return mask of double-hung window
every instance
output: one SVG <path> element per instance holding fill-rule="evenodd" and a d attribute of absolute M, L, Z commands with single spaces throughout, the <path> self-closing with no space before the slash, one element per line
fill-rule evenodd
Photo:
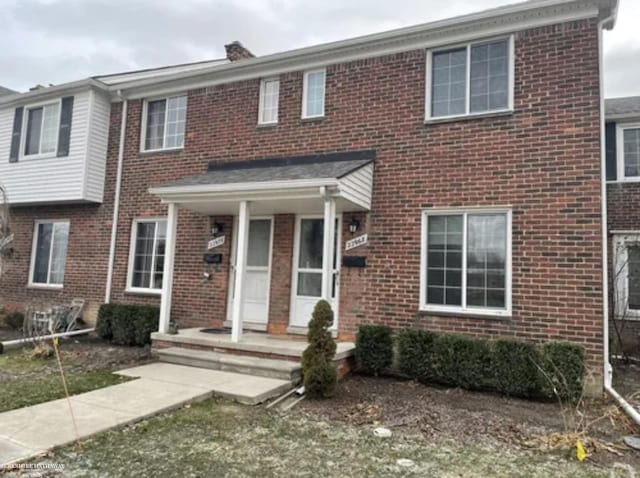
<path fill-rule="evenodd" d="M 138 219 L 133 222 L 128 280 L 128 289 L 132 291 L 159 292 L 162 288 L 167 223 L 165 219 Z"/>
<path fill-rule="evenodd" d="M 429 311 L 478 313 L 488 315 L 509 315 L 511 307 L 510 265 L 511 261 L 511 215 L 509 210 L 485 210 L 463 211 L 424 211 L 423 228 L 421 290 L 421 309 Z"/>
<path fill-rule="evenodd" d="M 427 84 L 427 119 L 433 119 L 512 110 L 513 80 L 513 44 L 510 37 L 440 50 L 428 51 Z"/>
<path fill-rule="evenodd" d="M 640 124 L 618 125 L 618 136 L 617 140 L 618 146 L 618 178 L 625 180 L 640 180 Z"/>
<path fill-rule="evenodd" d="M 273 78 L 271 79 L 262 79 L 260 86 L 259 113 L 258 124 L 274 124 L 278 122 L 279 85 L 279 78 Z"/>
<path fill-rule="evenodd" d="M 24 147 L 24 156 L 38 155 L 56 152 L 57 148 L 60 117 L 60 103 L 57 102 L 27 109 L 26 125 Z"/>
<path fill-rule="evenodd" d="M 325 112 L 325 91 L 326 69 L 308 71 L 304 73 L 303 84 L 303 95 L 302 118 L 311 118 L 324 116 Z"/>
<path fill-rule="evenodd" d="M 618 318 L 631 319 L 640 319 L 640 233 L 635 234 L 629 234 L 615 235 L 613 239 L 613 295 L 616 315 Z"/>
<path fill-rule="evenodd" d="M 37 221 L 35 226 L 31 262 L 31 268 L 29 285 L 37 286 L 62 287 L 64 279 L 69 230 L 69 221 Z"/>
<path fill-rule="evenodd" d="M 184 144 L 187 103 L 187 95 L 182 95 L 161 99 L 145 101 L 144 112 L 142 150 L 147 151 L 182 148 Z"/>

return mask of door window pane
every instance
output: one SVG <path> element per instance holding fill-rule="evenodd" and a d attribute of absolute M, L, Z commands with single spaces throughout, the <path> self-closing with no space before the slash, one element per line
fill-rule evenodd
<path fill-rule="evenodd" d="M 247 266 L 254 267 L 268 267 L 269 263 L 270 242 L 271 230 L 271 220 L 267 219 L 255 219 L 250 221 L 248 245 L 247 258 Z"/>
<path fill-rule="evenodd" d="M 301 296 L 320 297 L 322 288 L 322 273 L 312 272 L 300 272 L 298 275 L 298 280 L 297 295 Z"/>
<path fill-rule="evenodd" d="M 298 267 L 305 269 L 322 269 L 323 244 L 324 224 L 323 219 L 301 219 L 300 228 L 300 246 Z"/>

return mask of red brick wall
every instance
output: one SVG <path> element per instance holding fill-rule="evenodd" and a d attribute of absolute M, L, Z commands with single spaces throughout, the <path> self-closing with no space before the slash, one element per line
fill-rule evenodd
<path fill-rule="evenodd" d="M 516 33 L 515 113 L 424 125 L 425 52 L 421 50 L 328 66 L 327 71 L 325 118 L 301 121 L 302 72 L 281 74 L 279 124 L 267 127 L 257 127 L 259 79 L 189 91 L 185 150 L 152 154 L 139 153 L 141 101 L 130 101 L 113 299 L 157 303 L 159 299 L 124 294 L 132 219 L 136 217 L 166 215 L 166 207 L 147 192 L 148 188 L 205 171 L 209 160 L 229 161 L 366 149 L 376 149 L 373 207 L 364 224 L 371 240 L 365 250 L 353 252 L 367 256 L 366 270 L 341 270 L 341 337 L 353 337 L 359 323 L 384 323 L 399 327 L 413 326 L 485 336 L 510 335 L 538 341 L 563 338 L 586 344 L 592 366 L 601 365 L 602 336 L 599 191 L 600 135 L 597 21 L 586 20 Z M 509 319 L 449 317 L 418 313 L 421 211 L 427 207 L 482 206 L 511 206 L 513 211 L 513 316 Z M 220 272 L 210 281 L 202 282 L 202 255 L 208 236 L 208 219 L 184 211 L 180 212 L 173 312 L 182 325 L 204 325 L 224 319 L 227 292 L 228 252 Z M 287 316 L 290 249 L 287 238 L 292 236 L 292 217 L 276 217 L 276 244 L 272 290 L 273 331 L 282 331 Z M 112 109 L 112 138 L 119 132 L 119 106 Z M 115 168 L 117 142 L 110 142 L 109 169 Z"/>

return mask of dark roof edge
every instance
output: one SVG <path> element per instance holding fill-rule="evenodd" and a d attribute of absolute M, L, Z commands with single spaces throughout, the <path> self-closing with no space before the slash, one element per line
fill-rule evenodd
<path fill-rule="evenodd" d="M 286 157 L 265 158 L 252 160 L 236 161 L 227 161 L 223 162 L 213 161 L 209 162 L 207 172 L 225 171 L 232 170 L 290 166 L 313 164 L 317 163 L 328 162 L 363 160 L 375 160 L 376 156 L 376 149 L 328 153 L 322 153 L 313 155 Z"/>

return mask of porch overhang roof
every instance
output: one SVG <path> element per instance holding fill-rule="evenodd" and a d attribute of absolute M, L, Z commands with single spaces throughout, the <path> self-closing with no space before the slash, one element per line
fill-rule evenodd
<path fill-rule="evenodd" d="M 322 203 L 319 199 L 329 196 L 335 198 L 337 211 L 369 210 L 371 206 L 375 150 L 366 150 L 281 158 L 270 158 L 246 161 L 209 163 L 208 173 L 184 178 L 169 184 L 150 188 L 149 192 L 159 197 L 163 203 L 173 203 L 202 214 L 235 214 L 240 201 L 253 201 L 252 214 L 281 213 L 314 213 L 322 210 Z"/>

